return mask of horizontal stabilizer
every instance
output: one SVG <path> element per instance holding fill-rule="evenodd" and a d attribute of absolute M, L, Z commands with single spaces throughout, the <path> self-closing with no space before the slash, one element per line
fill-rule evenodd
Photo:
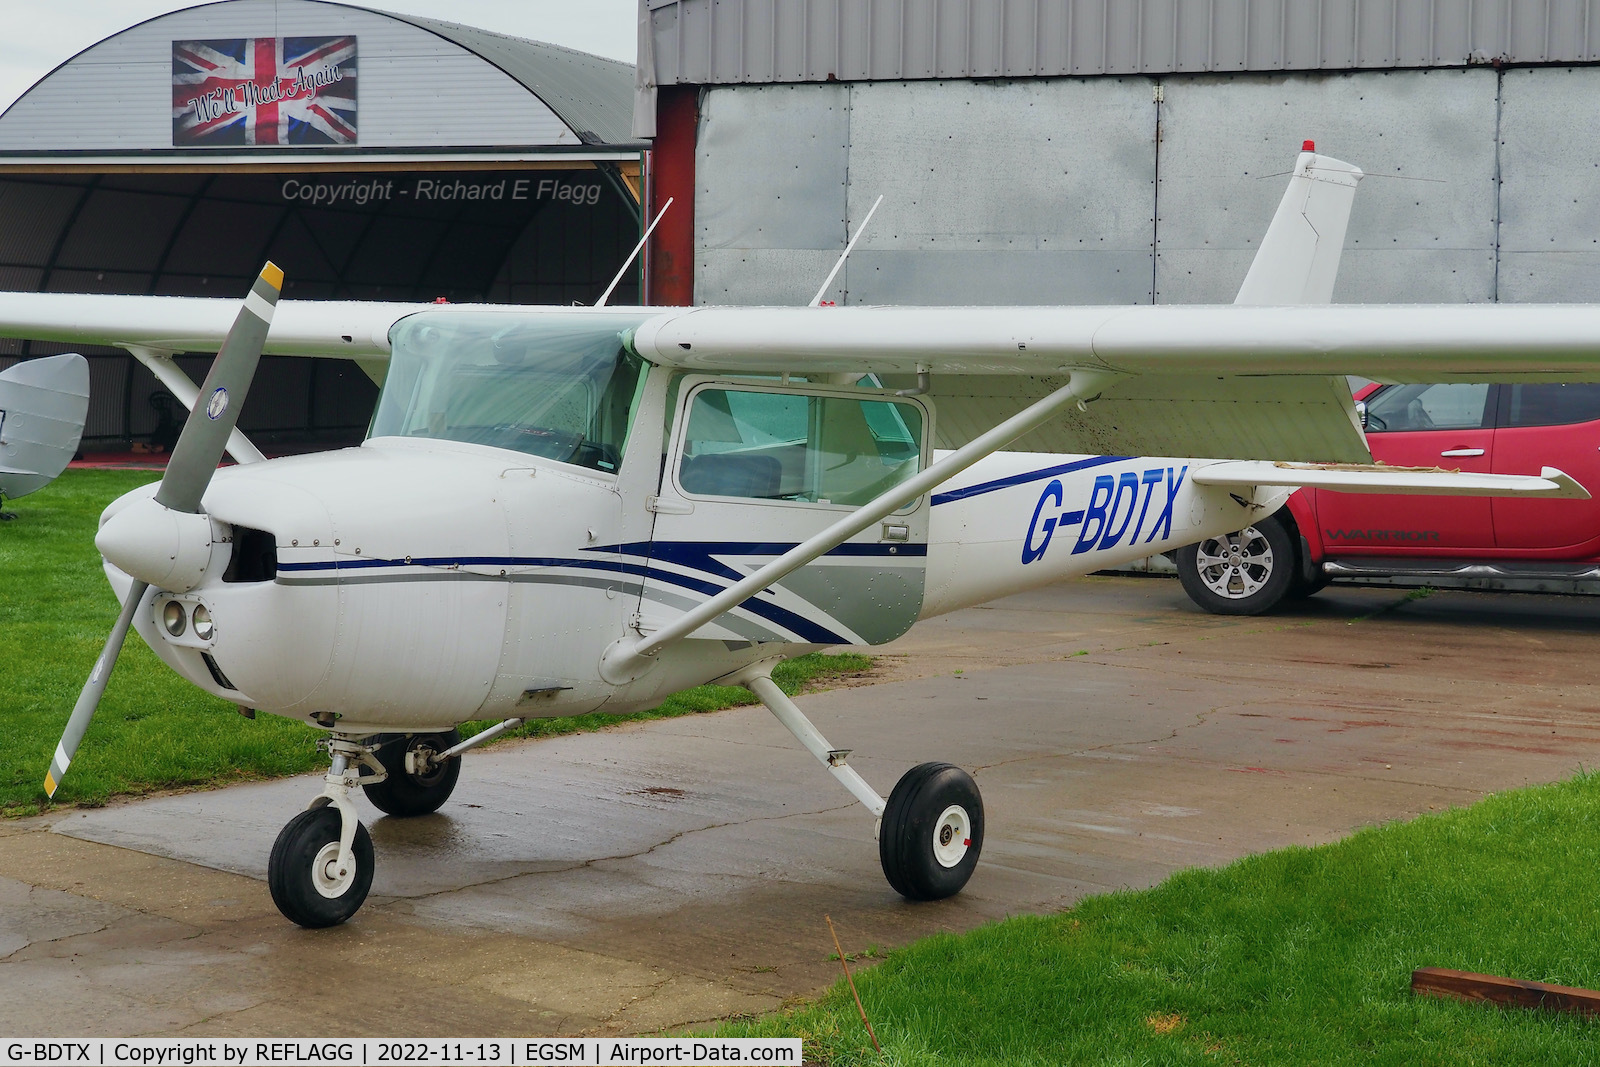
<path fill-rule="evenodd" d="M 63 471 L 77 449 L 88 410 L 89 390 L 88 362 L 81 355 L 70 353 L 23 361 L 0 373 L 0 496 L 19 497 L 43 487 Z"/>
<path fill-rule="evenodd" d="M 1249 487 L 1262 486 L 1312 487 L 1340 492 L 1408 495 L 1509 496 L 1589 500 L 1591 494 L 1568 474 L 1554 467 L 1543 467 L 1540 475 L 1501 475 L 1455 471 L 1438 468 L 1411 468 L 1353 464 L 1315 464 L 1255 461 L 1227 461 L 1198 468 L 1189 475 L 1194 484 Z"/>

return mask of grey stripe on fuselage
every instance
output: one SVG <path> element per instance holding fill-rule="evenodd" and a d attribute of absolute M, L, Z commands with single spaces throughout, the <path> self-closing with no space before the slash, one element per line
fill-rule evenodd
<path fill-rule="evenodd" d="M 702 602 L 689 597 L 645 586 L 638 582 L 609 578 L 542 573 L 491 575 L 468 571 L 397 574 L 366 574 L 345 576 L 323 576 L 303 578 L 280 575 L 276 580 L 279 584 L 297 586 L 359 585 L 449 581 L 471 581 L 572 586 L 600 589 L 612 589 L 629 596 L 638 596 L 686 612 Z M 790 642 L 794 639 L 753 621 L 728 613 L 715 620 L 718 625 L 752 641 L 765 642 Z"/>

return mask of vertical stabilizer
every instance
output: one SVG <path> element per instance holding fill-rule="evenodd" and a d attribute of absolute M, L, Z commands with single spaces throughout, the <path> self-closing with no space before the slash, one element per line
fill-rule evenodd
<path fill-rule="evenodd" d="M 1364 174 L 1358 167 L 1316 153 L 1310 141 L 1298 157 L 1286 191 L 1234 303 L 1244 305 L 1326 304 L 1331 301 L 1356 186 Z"/>
<path fill-rule="evenodd" d="M 87 361 L 80 355 L 71 353 L 24 361 L 0 374 L 0 496 L 11 498 L 22 496 L 46 485 L 65 469 L 78 447 L 88 409 L 89 377 Z"/>

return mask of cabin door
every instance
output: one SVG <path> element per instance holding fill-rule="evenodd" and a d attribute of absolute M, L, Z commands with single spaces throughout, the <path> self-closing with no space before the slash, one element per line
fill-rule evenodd
<path fill-rule="evenodd" d="M 921 470 L 928 456 L 929 411 L 920 401 L 877 390 L 799 386 L 689 376 L 681 381 L 660 489 L 650 504 L 656 518 L 640 608 L 641 628 L 648 633 L 749 574 Z M 902 635 L 918 617 L 923 598 L 930 504 L 926 494 L 694 633 L 693 637 L 731 642 L 775 642 L 817 644 L 881 644 Z"/>

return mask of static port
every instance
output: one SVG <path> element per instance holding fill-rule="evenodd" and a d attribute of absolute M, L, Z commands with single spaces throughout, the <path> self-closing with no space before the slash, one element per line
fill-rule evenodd
<path fill-rule="evenodd" d="M 195 607 L 193 613 L 193 622 L 195 635 L 202 640 L 210 641 L 214 632 L 214 625 L 208 609 L 202 604 Z"/>
<path fill-rule="evenodd" d="M 162 616 L 164 625 L 169 634 L 174 637 L 179 637 L 185 632 L 187 621 L 183 607 L 178 601 L 168 601 L 164 607 Z"/>

